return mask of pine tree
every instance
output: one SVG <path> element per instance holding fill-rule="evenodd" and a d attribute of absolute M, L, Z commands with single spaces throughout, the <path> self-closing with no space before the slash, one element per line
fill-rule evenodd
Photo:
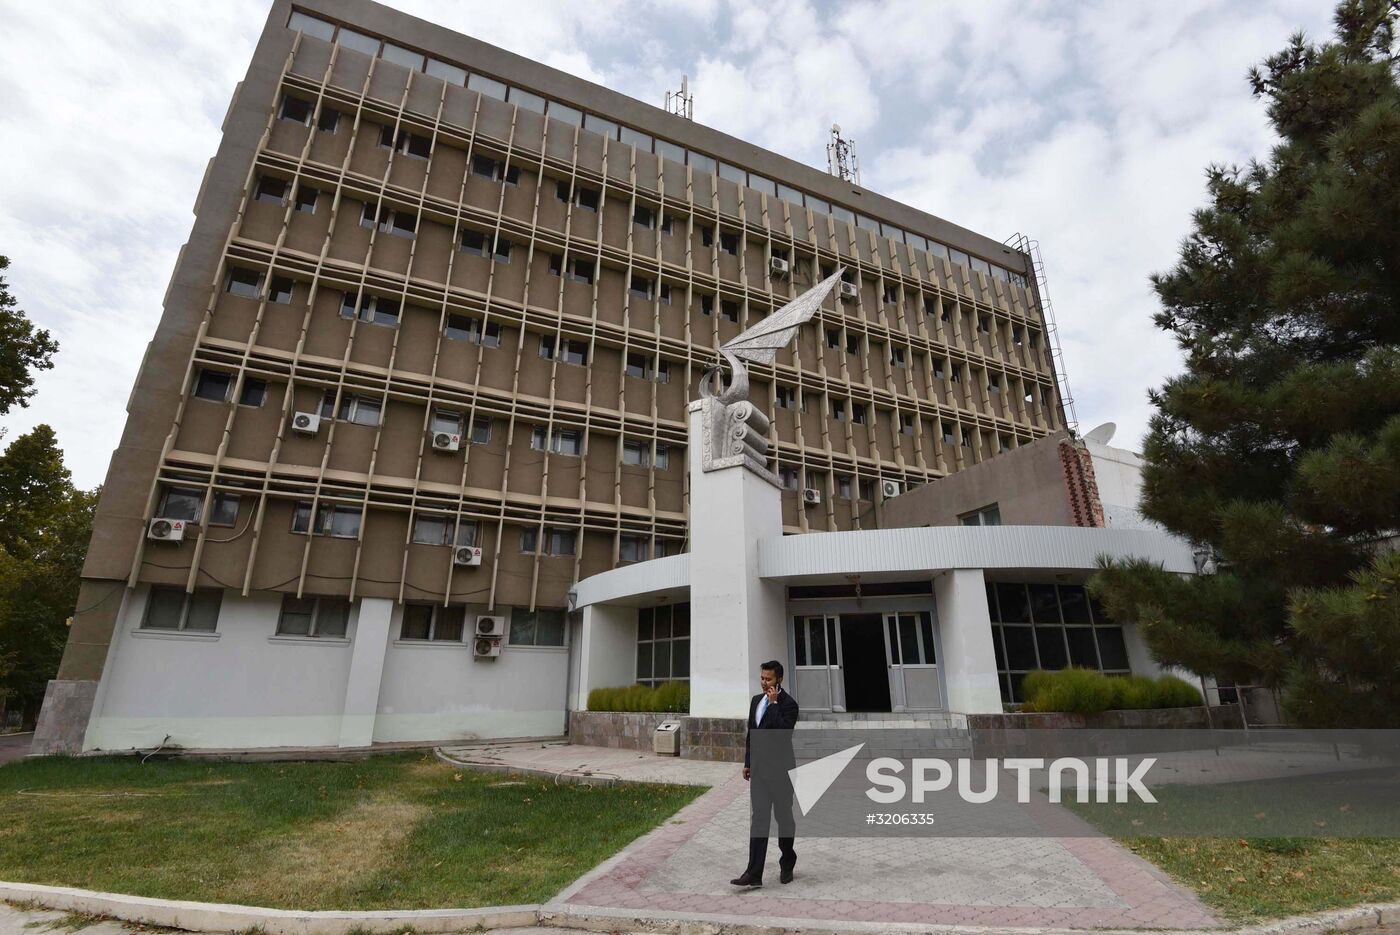
<path fill-rule="evenodd" d="M 1290 717 L 1301 724 L 1400 725 L 1400 655 L 1392 651 L 1370 659 L 1352 636 L 1368 632 L 1378 646 L 1396 647 L 1397 615 L 1384 612 L 1400 523 L 1400 87 L 1397 83 L 1394 25 L 1400 2 L 1344 0 L 1336 10 L 1334 40 L 1316 45 L 1300 35 L 1249 74 L 1280 140 L 1267 159 L 1242 167 L 1212 166 L 1207 173 L 1209 205 L 1197 211 L 1175 268 L 1152 279 L 1163 308 L 1154 319 L 1185 351 L 1186 371 L 1149 395 L 1155 409 L 1144 446 L 1143 513 L 1213 553 L 1220 565 L 1216 575 L 1181 579 L 1144 562 L 1109 563 L 1092 584 L 1112 613 L 1138 623 L 1157 659 L 1226 681 L 1282 687 Z"/>

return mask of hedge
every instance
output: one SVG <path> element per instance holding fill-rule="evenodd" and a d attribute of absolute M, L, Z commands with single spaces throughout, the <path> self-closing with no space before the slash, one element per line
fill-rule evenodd
<path fill-rule="evenodd" d="M 1108 676 L 1096 670 L 1072 667 L 1053 671 L 1038 670 L 1028 673 L 1023 683 L 1022 691 L 1025 701 L 1021 710 L 1031 712 L 1056 712 L 1092 714 L 1108 710 L 1128 710 L 1198 706 L 1203 702 L 1198 689 L 1180 678 L 1170 675 L 1162 675 L 1155 679 L 1140 675 Z"/>
<path fill-rule="evenodd" d="M 641 684 L 618 687 L 599 688 L 591 690 L 588 697 L 588 711 L 640 712 L 664 712 L 687 713 L 689 709 L 689 682 L 671 681 L 652 687 Z"/>

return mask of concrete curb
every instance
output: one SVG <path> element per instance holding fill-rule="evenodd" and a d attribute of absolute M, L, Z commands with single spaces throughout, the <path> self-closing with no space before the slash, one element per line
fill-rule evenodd
<path fill-rule="evenodd" d="M 665 912 L 647 913 L 558 903 L 464 909 L 360 911 L 304 911 L 148 898 L 34 884 L 0 882 L 0 901 L 37 904 L 56 910 L 97 914 L 125 921 L 199 932 L 242 932 L 257 927 L 268 935 L 347 935 L 352 931 L 391 933 L 410 928 L 422 933 L 471 932 L 489 929 L 540 926 L 597 932 L 644 931 L 672 935 L 878 935 L 884 933 L 959 935 L 1085 935 L 1086 930 L 1061 928 L 946 926 L 923 923 L 866 923 Z M 1400 902 L 1354 907 L 1231 929 L 1193 930 L 1095 929 L 1094 935 L 1199 935 L 1315 935 L 1335 931 L 1355 931 L 1400 923 Z"/>
<path fill-rule="evenodd" d="M 344 935 L 355 930 L 374 932 L 398 932 L 409 926 L 421 933 L 444 933 L 537 925 L 540 906 L 530 905 L 463 909 L 360 911 L 304 911 L 149 898 L 42 885 L 0 882 L 0 900 L 23 903 L 31 901 L 52 909 L 102 915 L 125 921 L 199 932 L 242 932 L 256 927 L 271 935 Z"/>
<path fill-rule="evenodd" d="M 440 747 L 435 747 L 433 751 L 437 759 L 455 767 L 477 771 L 522 775 L 584 785 L 601 786 L 609 786 L 628 781 L 609 774 L 595 774 L 574 770 L 556 770 L 490 761 L 465 760 L 456 758 L 448 754 Z"/>

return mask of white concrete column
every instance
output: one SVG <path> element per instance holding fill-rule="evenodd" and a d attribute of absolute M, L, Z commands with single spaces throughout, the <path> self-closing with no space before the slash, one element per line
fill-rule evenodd
<path fill-rule="evenodd" d="M 984 575 L 980 569 L 958 569 L 945 572 L 935 578 L 934 585 L 938 622 L 943 654 L 939 667 L 946 686 L 949 710 L 956 713 L 999 713 L 1003 710 L 994 651 L 989 608 L 986 598 Z"/>
<path fill-rule="evenodd" d="M 370 746 L 373 738 L 385 657 L 392 627 L 394 602 L 388 599 L 362 598 L 359 604 L 343 710 L 339 742 L 340 747 Z"/>
<path fill-rule="evenodd" d="M 782 536 L 780 491 L 765 479 L 740 465 L 705 473 L 701 468 L 702 416 L 698 402 L 690 406 L 688 459 L 690 483 L 691 716 L 746 718 L 749 698 L 757 691 L 758 664 L 769 659 L 781 660 L 791 670 L 791 660 L 786 659 L 785 594 L 782 584 L 761 580 L 757 574 L 757 552 L 759 539 Z"/>
<path fill-rule="evenodd" d="M 582 620 L 578 652 L 579 676 L 572 705 L 575 710 L 587 710 L 588 695 L 591 689 L 632 685 L 636 681 L 637 607 L 597 604 L 582 608 Z"/>

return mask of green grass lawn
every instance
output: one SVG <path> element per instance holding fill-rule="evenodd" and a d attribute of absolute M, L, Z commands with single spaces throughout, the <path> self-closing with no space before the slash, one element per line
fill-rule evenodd
<path fill-rule="evenodd" d="M 1199 894 L 1202 900 L 1231 922 L 1248 922 L 1327 910 L 1365 903 L 1400 900 L 1400 839 L 1275 838 L 1271 839 L 1217 838 L 1127 838 L 1121 842 Z"/>
<path fill-rule="evenodd" d="M 0 767 L 0 880 L 80 887 L 155 897 L 312 909 L 450 908 L 541 902 L 705 791 L 695 787 L 624 785 L 591 787 L 502 774 L 459 771 L 427 755 L 407 754 L 351 762 L 277 763 L 148 762 L 127 758 L 29 760 Z"/>

